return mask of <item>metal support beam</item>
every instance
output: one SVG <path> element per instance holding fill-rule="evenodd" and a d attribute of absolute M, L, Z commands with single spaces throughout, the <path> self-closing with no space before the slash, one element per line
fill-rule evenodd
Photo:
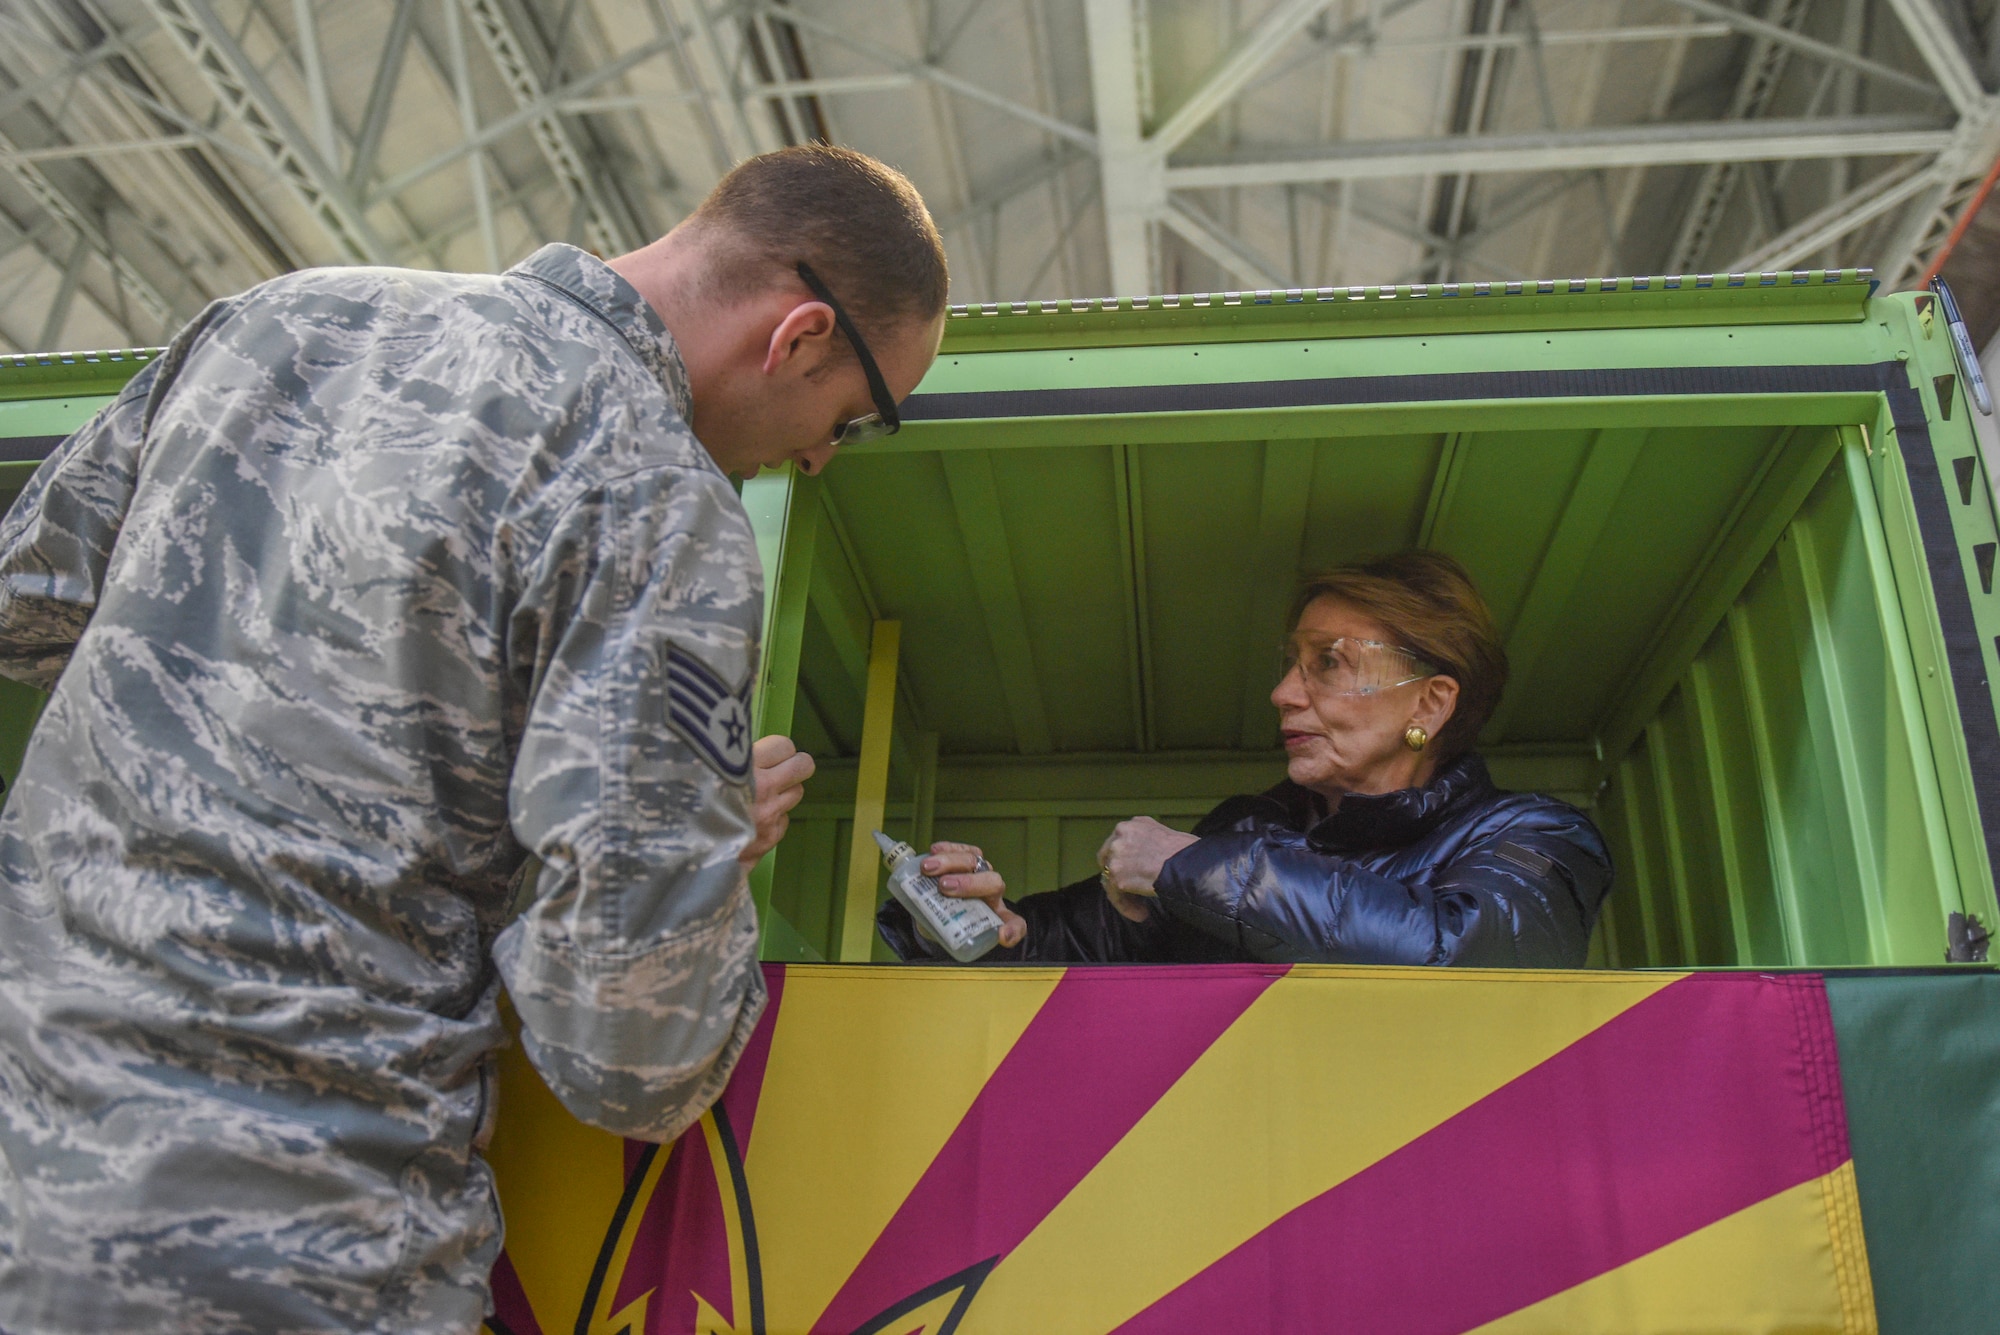
<path fill-rule="evenodd" d="M 392 15 L 357 135 L 347 178 L 350 190 L 360 192 L 375 172 L 376 159 L 400 79 L 403 62 L 408 50 L 419 0 L 396 0 L 396 7 Z"/>
<path fill-rule="evenodd" d="M 1987 95 L 1971 65 L 1968 55 L 1937 7 L 1937 0 L 1888 0 L 1912 43 L 1955 108 L 1963 116 L 1978 115 L 1987 100 Z"/>
<path fill-rule="evenodd" d="M 754 94 L 763 98 L 801 98 L 904 90 L 921 82 L 913 76 L 898 71 L 878 74 L 783 80 L 757 85 Z M 589 113 L 656 109 L 664 104 L 701 101 L 701 94 L 692 90 L 676 94 L 617 95 L 573 98 L 559 102 L 561 110 L 572 113 Z"/>
<path fill-rule="evenodd" d="M 892 69 L 926 81 L 971 100 L 982 103 L 1081 146 L 1095 150 L 1098 137 L 1087 130 L 996 93 L 926 61 L 913 59 L 860 39 L 839 23 L 819 18 L 794 7 L 760 2 L 748 6 L 751 13 L 780 19 L 804 31 L 811 31 Z"/>
<path fill-rule="evenodd" d="M 166 135 L 179 129 L 197 143 L 174 151 L 173 157 L 217 210 L 224 233 L 210 242 L 241 253 L 272 275 L 298 267 L 301 263 L 262 199 L 241 185 L 223 154 L 234 153 L 261 175 L 269 170 L 263 158 L 215 133 L 211 126 L 190 123 L 177 111 L 162 107 L 153 78 L 141 68 L 132 41 L 158 28 L 153 18 L 142 16 L 122 33 L 111 29 L 98 0 L 62 0 L 61 13 L 70 35 L 63 42 L 83 52 L 91 82 L 117 102 L 137 104 L 137 120 Z M 194 220 L 176 218 L 177 232 Z M 91 59 L 101 52 L 108 56 L 102 62 Z M 123 285 L 118 286 L 122 309 Z"/>
<path fill-rule="evenodd" d="M 1953 132 L 1924 117 L 1880 116 L 1796 121 L 1772 119 L 1751 123 L 1662 124 L 1539 133 L 1351 142 L 1332 153 L 1252 160 L 1227 160 L 1166 168 L 1168 188 L 1185 189 L 1396 177 L 1465 171 L 1485 173 L 1565 170 L 1709 162 L 1725 158 L 1765 160 L 1937 153 L 1953 143 Z"/>
<path fill-rule="evenodd" d="M 1498 52 L 1490 48 L 1472 48 L 1463 53 L 1458 79 L 1446 80 L 1441 90 L 1453 93 L 1449 129 L 1454 135 L 1483 137 L 1491 126 L 1493 89 Z M 1455 242 L 1462 233 L 1472 185 L 1471 173 L 1460 173 L 1425 185 L 1423 211 L 1433 214 L 1429 227 Z M 1472 6 L 1469 17 L 1474 29 L 1483 24 L 1488 35 L 1499 33 L 1511 6 L 1498 0 L 1480 0 Z M 1456 265 L 1449 256 L 1441 263 L 1419 264 L 1420 277 L 1427 281 L 1454 281 L 1458 276 Z M 1554 128 L 1545 95 L 1542 104 L 1544 132 Z M 1532 24 L 1532 7 L 1523 11 Z"/>
<path fill-rule="evenodd" d="M 1156 260 L 1152 233 L 1153 221 L 1165 210 L 1164 156 L 1146 147 L 1140 121 L 1135 0 L 1084 0 L 1111 285 L 1120 295 L 1135 295 L 1154 291 Z"/>
<path fill-rule="evenodd" d="M 1075 272 L 1073 239 L 1083 208 L 1073 201 L 1069 178 L 1060 172 L 1049 178 L 1049 205 L 1056 230 L 1049 249 L 1022 291 L 1037 291 L 1052 265 L 1059 273 L 1061 290 L 1074 292 L 1082 289 Z M 1059 67 L 1048 20 L 1047 0 L 1023 0 L 1022 15 L 1028 31 L 1034 71 L 1035 106 L 1051 113 L 1061 109 L 1053 83 Z M 1067 141 L 1045 134 L 1044 153 L 1053 156 L 1062 150 Z M 1082 194 L 1095 199 L 1100 182 L 1092 180 Z"/>
<path fill-rule="evenodd" d="M 1716 0 L 1665 0 L 1677 7 L 1726 24 L 1749 35 L 1765 39 L 1832 64 L 1853 69 L 1872 78 L 1941 99 L 1949 99 L 1948 91 L 1901 70 L 1748 14 Z M 1914 0 L 1921 5 L 1931 0 Z"/>
<path fill-rule="evenodd" d="M 444 13 L 450 61 L 450 75 L 459 112 L 461 133 L 468 141 L 476 135 L 478 128 L 476 107 L 469 67 L 468 53 L 458 7 L 447 0 Z M 488 272 L 497 272 L 501 266 L 491 191 L 489 185 L 484 150 L 471 153 L 467 159 L 468 175 Z"/>
<path fill-rule="evenodd" d="M 178 135 L 143 140 L 107 141 L 61 144 L 32 149 L 13 149 L 0 152 L 0 165 L 95 158 L 170 150 L 200 145 L 204 141 L 192 135 Z"/>
<path fill-rule="evenodd" d="M 1669 274 L 1695 270 L 1706 252 L 1739 178 L 1749 164 L 1734 158 L 1706 164 L 1691 196 L 1678 233 L 1663 270 Z M 1791 47 L 1761 35 L 1754 40 L 1727 113 L 1731 122 L 1759 119 L 1773 98 L 1786 68 Z M 1786 33 L 1795 30 L 1810 12 L 1807 0 L 1778 0 L 1771 12 L 1780 21 L 1773 26 Z M 1762 229 L 1766 236 L 1779 229 L 1774 221 Z"/>
<path fill-rule="evenodd" d="M 679 77 L 685 87 L 696 93 L 718 176 L 743 159 L 781 145 L 768 116 L 751 117 L 747 105 L 747 95 L 737 74 L 745 64 L 744 36 L 738 24 L 729 33 L 720 29 L 705 0 L 653 0 L 658 25 L 672 36 Z"/>
<path fill-rule="evenodd" d="M 1072 201 L 1070 214 L 1063 221 L 1050 249 L 1022 289 L 1030 292 L 1038 290 L 1049 269 L 1064 257 L 1088 208 L 1098 200 L 1099 184 L 1093 180 Z M 1073 286 L 1066 285 L 1066 290 L 1075 290 Z"/>
<path fill-rule="evenodd" d="M 534 139 L 555 173 L 566 198 L 582 209 L 585 232 L 592 247 L 605 255 L 623 253 L 642 243 L 641 231 L 598 160 L 553 106 L 536 114 L 531 123 Z M 545 105 L 547 98 L 541 66 L 548 58 L 539 38 L 523 31 L 506 0 L 463 0 L 465 9 L 513 95 L 518 108 Z M 561 71 L 547 70 L 548 81 L 559 82 Z"/>
<path fill-rule="evenodd" d="M 293 0 L 294 20 L 299 46 L 300 63 L 304 74 L 313 120 L 314 145 L 326 162 L 338 166 L 339 146 L 335 131 L 333 110 L 313 0 Z"/>
<path fill-rule="evenodd" d="M 1135 0 L 1084 0 L 1112 289 L 1126 295 L 1158 289 L 1157 227 L 1164 225 L 1228 268 L 1273 286 L 1284 286 L 1269 267 L 1191 210 L 1169 207 L 1167 157 L 1257 77 L 1327 7 L 1327 0 L 1285 0 L 1258 22 L 1155 133 L 1145 134 L 1140 98 L 1149 81 L 1146 9 Z M 1420 0 L 1393 0 L 1345 26 L 1329 40 L 1336 43 L 1374 35 L 1381 21 Z"/>
<path fill-rule="evenodd" d="M 227 110 L 244 126 L 294 195 L 348 258 L 362 263 L 388 263 L 391 249 L 377 233 L 340 173 L 310 142 L 208 0 L 144 0 L 147 5 Z"/>
<path fill-rule="evenodd" d="M 59 340 L 62 328 L 66 325 L 84 266 L 90 253 L 87 243 L 80 236 L 74 242 L 68 259 L 64 265 L 58 289 L 46 315 L 38 339 L 37 351 L 60 351 Z"/>
<path fill-rule="evenodd" d="M 1169 200 L 1158 221 L 1218 264 L 1237 275 L 1252 288 L 1279 289 L 1289 286 L 1286 280 L 1250 250 L 1246 243 L 1179 200 Z"/>
<path fill-rule="evenodd" d="M 1181 146 L 1226 104 L 1240 94 L 1272 59 L 1293 44 L 1300 32 L 1326 9 L 1331 0 L 1281 0 L 1225 54 L 1203 81 L 1148 138 L 1152 149 L 1163 156 Z"/>
<path fill-rule="evenodd" d="M 1919 159 L 1912 159 L 1878 175 L 1759 246 L 1738 256 L 1726 267 L 1729 273 L 1762 272 L 1789 269 L 1934 186 L 1937 180 L 1936 171 Z"/>
<path fill-rule="evenodd" d="M 79 53 L 60 47 L 41 34 L 27 30 L 29 35 L 61 52 L 61 59 L 51 68 L 46 68 L 33 80 L 9 90 L 5 97 L 0 97 L 0 119 L 9 116 L 59 88 L 67 89 L 100 62 L 123 59 L 130 54 L 130 42 L 154 26 L 151 20 L 144 20 L 133 30 L 117 37 L 103 32 L 93 46 Z M 16 31 L 24 31 L 9 23 Z"/>
<path fill-rule="evenodd" d="M 1089 160 L 1090 156 L 1059 144 L 1051 155 L 1037 159 L 1022 169 L 994 183 L 968 201 L 964 207 L 937 217 L 935 221 L 940 233 L 947 234 L 980 221 L 1009 202 L 1045 184 L 1051 177 L 1077 163 Z"/>
<path fill-rule="evenodd" d="M 432 264 L 442 264 L 441 254 L 460 236 L 481 226 L 476 201 L 474 206 L 443 222 L 428 226 L 422 237 L 397 245 L 397 263 L 408 263 L 427 257 Z M 555 186 L 553 174 L 545 168 L 517 183 L 510 189 L 493 193 L 490 200 L 491 211 L 497 216 L 512 208 L 522 207 Z"/>
<path fill-rule="evenodd" d="M 1930 190 L 1917 194 L 1902 223 L 1886 241 L 1876 265 L 1880 279 L 1891 292 L 1919 279 L 1928 269 L 1935 255 L 1950 237 L 1964 209 L 1970 204 L 2000 150 L 2000 99 L 1987 98 L 1978 114 L 1962 119 L 1949 147 L 1938 155 Z"/>
<path fill-rule="evenodd" d="M 464 156 L 490 147 L 568 101 L 581 96 L 672 50 L 678 38 L 664 37 L 635 48 L 530 105 L 484 124 L 476 135 L 383 182 L 370 194 L 371 203 L 400 193 L 416 183 L 458 163 Z"/>
<path fill-rule="evenodd" d="M 106 256 L 119 280 L 166 332 L 178 319 L 174 304 L 133 263 L 131 259 L 114 248 L 97 220 L 83 209 L 35 163 L 13 159 L 5 163 L 39 206 L 57 221 L 73 242 L 87 242 L 90 248 Z M 0 133 L 0 153 L 18 153 L 16 145 L 5 135 Z M 139 330 L 128 331 L 138 341 Z"/>
<path fill-rule="evenodd" d="M 1605 46 L 1634 43 L 1673 42 L 1695 37 L 1704 38 L 1728 37 L 1736 30 L 1728 23 L 1694 23 L 1568 28 L 1489 33 L 1451 33 L 1428 37 L 1372 40 L 1366 37 L 1326 43 L 1322 49 L 1345 56 L 1371 57 L 1382 53 L 1455 52 L 1471 49 L 1523 49 L 1538 46 Z"/>

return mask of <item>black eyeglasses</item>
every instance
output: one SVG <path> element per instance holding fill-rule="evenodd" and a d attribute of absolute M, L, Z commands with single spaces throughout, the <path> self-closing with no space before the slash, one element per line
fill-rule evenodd
<path fill-rule="evenodd" d="M 878 411 L 846 421 L 835 433 L 832 442 L 835 446 L 850 445 L 895 434 L 901 426 L 896 404 L 876 363 L 855 325 L 831 292 L 806 262 L 800 261 L 795 266 L 796 272 L 816 297 L 831 308 L 838 327 L 852 345 L 867 380 L 871 397 Z"/>

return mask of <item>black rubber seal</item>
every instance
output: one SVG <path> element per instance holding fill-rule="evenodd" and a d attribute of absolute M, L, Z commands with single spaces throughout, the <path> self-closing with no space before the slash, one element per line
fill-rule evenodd
<path fill-rule="evenodd" d="M 1953 690 L 1957 700 L 1977 805 L 1992 867 L 2000 870 L 2000 719 L 1996 719 L 1980 637 L 1975 624 L 1970 592 L 1951 516 L 1951 500 L 1940 474 L 1919 391 L 1909 384 L 1906 368 L 1896 362 L 1895 383 L 1884 385 L 1902 452 L 1937 608 Z"/>
<path fill-rule="evenodd" d="M 989 391 L 911 395 L 901 413 L 905 422 L 1224 411 L 1423 402 L 1550 398 L 1882 392 L 1890 368 L 1902 369 L 1899 361 L 1880 364 L 1521 371 L 1253 381 L 1198 384 Z"/>
<path fill-rule="evenodd" d="M 39 462 L 44 460 L 68 437 L 59 435 L 42 436 L 0 437 L 0 462 Z"/>

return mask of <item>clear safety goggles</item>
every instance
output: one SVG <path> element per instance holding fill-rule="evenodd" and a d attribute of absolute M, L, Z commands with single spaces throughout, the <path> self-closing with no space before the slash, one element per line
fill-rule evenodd
<path fill-rule="evenodd" d="M 797 274 L 816 297 L 831 309 L 838 327 L 848 340 L 864 373 L 876 411 L 844 422 L 836 428 L 831 443 L 836 446 L 848 446 L 893 435 L 901 428 L 898 409 L 870 349 L 846 311 L 808 263 L 800 261 L 794 266 Z"/>
<path fill-rule="evenodd" d="M 1324 696 L 1364 696 L 1434 676 L 1435 669 L 1408 650 L 1388 643 L 1352 637 L 1295 636 L 1282 647 L 1280 681 L 1299 671 L 1309 692 Z"/>

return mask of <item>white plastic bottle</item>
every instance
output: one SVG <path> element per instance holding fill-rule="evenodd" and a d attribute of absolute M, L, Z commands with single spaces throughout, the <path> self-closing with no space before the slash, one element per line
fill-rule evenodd
<path fill-rule="evenodd" d="M 1001 919 L 983 900 L 955 898 L 945 895 L 935 880 L 921 872 L 922 858 L 911 846 L 875 831 L 874 836 L 889 870 L 889 892 L 910 912 L 921 934 L 942 946 L 959 963 L 976 961 L 998 944 Z"/>

